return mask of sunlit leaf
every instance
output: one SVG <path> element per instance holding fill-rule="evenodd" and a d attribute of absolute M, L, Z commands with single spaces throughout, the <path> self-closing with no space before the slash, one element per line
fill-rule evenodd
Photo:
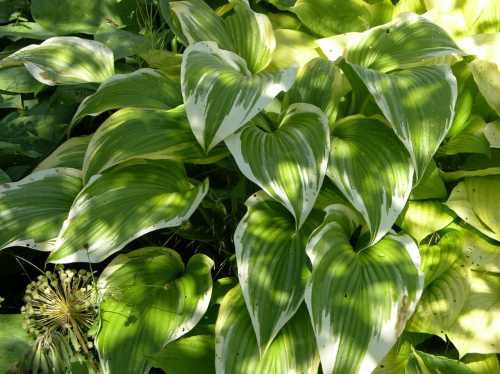
<path fill-rule="evenodd" d="M 302 226 L 312 208 L 320 190 L 326 171 L 329 147 L 328 121 L 324 113 L 316 107 L 310 104 L 301 103 L 292 105 L 280 115 L 281 119 L 277 130 L 271 133 L 265 131 L 252 124 L 245 125 L 233 135 L 227 138 L 225 142 L 235 159 L 239 168 L 246 177 L 258 185 L 272 197 L 281 203 L 295 216 L 297 230 Z"/>
<path fill-rule="evenodd" d="M 144 356 L 150 355 L 159 351 L 167 344 L 177 339 L 193 328 L 202 317 L 208 307 L 212 290 L 211 269 L 214 264 L 212 260 L 203 254 L 193 255 L 185 267 L 179 254 L 171 249 L 157 247 L 139 249 L 117 257 L 108 265 L 99 278 L 98 285 L 106 296 L 100 308 L 101 324 L 96 344 L 104 374 L 120 372 L 148 373 L 151 366 Z"/>
<path fill-rule="evenodd" d="M 251 119 L 259 112 L 281 91 L 286 91 L 291 87 L 298 70 L 298 64 L 293 64 L 285 69 L 269 73 L 261 73 L 254 75 L 248 70 L 245 60 L 233 53 L 219 49 L 215 42 L 199 42 L 187 48 L 183 55 L 181 74 L 181 86 L 187 114 L 193 132 L 204 150 L 208 151 Z"/>
<path fill-rule="evenodd" d="M 86 185 L 76 199 L 59 234 L 55 247 L 48 259 L 49 262 L 59 263 L 76 262 L 99 262 L 121 249 L 128 243 L 146 233 L 163 228 L 179 226 L 182 222 L 188 219 L 198 206 L 208 190 L 208 179 L 195 188 L 189 184 L 183 165 L 167 160 L 155 161 L 138 160 L 125 165 L 106 174 L 95 175 Z"/>
<path fill-rule="evenodd" d="M 446 189 L 444 182 L 440 176 L 439 171 L 434 160 L 432 159 L 426 168 L 425 172 L 420 181 L 418 185 L 413 188 L 410 196 L 410 200 L 442 199 L 446 199 L 448 195 Z"/>
<path fill-rule="evenodd" d="M 500 243 L 490 238 L 471 226 L 465 223 L 460 225 L 461 230 L 464 240 L 463 252 L 469 265 L 472 269 L 500 273 Z"/>
<path fill-rule="evenodd" d="M 82 188 L 81 171 L 67 168 L 55 168 L 36 172 L 17 182 L 10 182 L 0 185 L 0 249 L 19 245 L 47 251 L 53 248 L 54 243 L 75 198 Z"/>
<path fill-rule="evenodd" d="M 316 50 L 317 46 L 316 42 L 317 38 L 304 32 L 295 30 L 285 30 L 279 29 L 273 31 L 276 39 L 276 48 L 272 55 L 271 67 L 284 68 L 296 61 L 301 66 L 303 66 L 311 60 L 320 56 Z"/>
<path fill-rule="evenodd" d="M 466 374 L 475 374 L 472 370 L 464 364 L 459 361 L 440 356 L 436 356 L 419 351 L 414 350 L 412 359 L 409 362 L 405 370 L 405 374 L 418 374 L 422 373 L 435 374 L 447 373 Z"/>
<path fill-rule="evenodd" d="M 471 117 L 469 121 L 465 125 L 465 129 L 448 142 L 439 148 L 436 153 L 436 157 L 441 157 L 447 155 L 452 155 L 460 153 L 482 153 L 489 156 L 491 154 L 490 145 L 484 133 L 486 125 L 484 121 L 481 117 Z"/>
<path fill-rule="evenodd" d="M 420 272 L 420 257 L 417 246 L 408 236 L 389 235 L 374 245 L 356 252 L 350 242 L 352 236 L 358 225 L 355 214 L 343 205 L 331 205 L 326 210 L 327 215 L 322 225 L 311 235 L 307 247 L 307 253 L 312 263 L 313 271 L 306 290 L 305 298 L 311 317 L 324 373 L 329 374 L 340 372 L 351 373 L 368 373 L 375 369 L 396 342 L 404 327 L 406 321 L 413 312 L 422 292 L 424 280 L 424 274 Z"/>
<path fill-rule="evenodd" d="M 479 354 L 467 354 L 462 358 L 462 362 L 474 371 L 475 374 L 500 374 L 500 367 L 498 359 L 495 354 L 485 354 L 487 355 Z"/>
<path fill-rule="evenodd" d="M 92 134 L 87 136 L 76 137 L 68 140 L 61 145 L 35 168 L 33 172 L 59 167 L 72 168 L 82 170 L 83 166 L 84 158 L 87 148 L 92 137 Z"/>

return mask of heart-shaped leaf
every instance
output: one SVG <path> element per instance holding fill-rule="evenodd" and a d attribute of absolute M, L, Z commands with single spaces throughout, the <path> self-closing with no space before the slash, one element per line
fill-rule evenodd
<path fill-rule="evenodd" d="M 261 73 L 253 75 L 248 68 L 245 60 L 232 52 L 221 50 L 215 42 L 198 42 L 188 47 L 184 53 L 181 69 L 181 87 L 187 114 L 193 132 L 204 150 L 208 152 L 216 145 L 249 121 L 259 112 L 264 109 L 279 92 L 288 90 L 292 85 L 298 70 L 298 64 L 293 64 L 286 68 L 270 73 Z"/>
<path fill-rule="evenodd" d="M 415 169 L 416 179 L 415 184 L 419 182 L 423 175 L 427 166 L 450 128 L 453 121 L 455 104 L 457 99 L 457 83 L 449 66 L 444 64 L 432 66 L 407 69 L 390 75 L 377 72 L 343 60 L 338 63 L 353 86 L 360 98 L 367 95 L 363 91 L 368 90 L 400 139 L 408 150 L 412 158 Z"/>
<path fill-rule="evenodd" d="M 158 352 L 168 343 L 177 339 L 192 329 L 202 317 L 209 305 L 212 289 L 211 269 L 214 264 L 212 260 L 203 254 L 195 254 L 185 267 L 179 254 L 171 249 L 163 248 L 142 248 L 120 256 L 113 260 L 99 277 L 98 285 L 105 294 L 105 299 L 100 308 L 101 324 L 96 343 L 102 368 L 104 373 L 148 373 L 151 366 L 144 356 Z"/>
<path fill-rule="evenodd" d="M 261 191 L 249 198 L 246 203 L 248 212 L 239 223 L 234 235 L 238 271 L 241 287 L 254 329 L 261 354 L 264 354 L 280 330 L 295 313 L 302 303 L 306 284 L 310 274 L 308 267 L 308 260 L 305 249 L 308 238 L 314 229 L 320 225 L 324 217 L 324 213 L 320 210 L 314 209 L 297 233 L 294 216 L 283 206 Z"/>
<path fill-rule="evenodd" d="M 408 236 L 388 235 L 375 245 L 356 252 L 350 243 L 351 237 L 358 226 L 356 214 L 344 205 L 331 205 L 325 209 L 327 215 L 322 225 L 311 235 L 307 247 L 307 253 L 311 260 L 313 271 L 306 289 L 305 300 L 310 313 L 323 368 L 324 374 L 341 373 L 371 373 L 390 350 L 403 330 L 406 321 L 413 312 L 422 292 L 425 275 L 420 270 L 420 257 L 417 246 Z"/>
<path fill-rule="evenodd" d="M 345 118 L 338 122 L 332 133 L 330 152 L 330 161 L 327 170 L 327 174 L 353 206 L 362 214 L 370 230 L 371 236 L 371 243 L 376 243 L 388 232 L 405 206 L 411 191 L 413 175 L 413 167 L 409 154 L 392 129 L 376 118 L 367 118 L 359 116 Z"/>
<path fill-rule="evenodd" d="M 180 162 L 202 164 L 214 162 L 230 154 L 228 150 L 223 144 L 218 145 L 207 154 L 203 151 L 192 132 L 183 106 L 167 111 L 149 111 L 134 109 L 122 109 L 107 119 L 98 129 L 89 145 L 84 162 L 84 179 L 85 183 L 94 175 L 98 174 L 115 165 L 135 158 L 152 159 L 167 159 Z"/>
<path fill-rule="evenodd" d="M 3 64 L 18 63 L 23 63 L 32 75 L 40 82 L 51 86 L 59 84 L 69 84 L 91 82 L 103 82 L 114 74 L 114 61 L 112 51 L 104 45 L 95 41 L 73 37 L 56 37 L 47 40 L 39 45 L 31 45 L 21 49 L 0 62 L 0 68 Z"/>
<path fill-rule="evenodd" d="M 261 358 L 251 320 L 239 284 L 227 294 L 221 305 L 216 325 L 215 365 L 217 374 L 248 374 L 293 373 L 316 374 L 319 366 L 319 359 L 318 352 L 314 344 L 314 336 L 309 316 L 304 305 L 300 308 L 291 320 L 282 328 L 265 354 Z"/>
<path fill-rule="evenodd" d="M 82 179 L 80 170 L 66 168 L 56 168 L 36 172 L 17 182 L 4 183 L 0 185 L 0 249 L 16 246 L 25 246 L 40 250 L 50 251 L 53 247 L 54 243 L 74 200 L 82 188 Z"/>
<path fill-rule="evenodd" d="M 57 263 L 80 262 L 99 262 L 121 249 L 128 243 L 144 234 L 162 228 L 179 226 L 183 221 L 188 220 L 208 191 L 208 179 L 196 187 L 189 184 L 183 164 L 165 160 L 157 161 L 135 160 L 108 173 L 93 176 L 75 200 L 58 238 L 54 249 L 47 261 Z"/>
<path fill-rule="evenodd" d="M 327 167 L 329 147 L 328 120 L 323 112 L 311 104 L 294 104 L 281 114 L 281 121 L 276 131 L 269 133 L 252 124 L 246 125 L 234 134 L 226 139 L 226 144 L 237 162 L 239 168 L 246 177 L 261 187 L 265 192 L 285 206 L 295 217 L 297 230 L 301 227 L 309 214 L 319 193 Z"/>

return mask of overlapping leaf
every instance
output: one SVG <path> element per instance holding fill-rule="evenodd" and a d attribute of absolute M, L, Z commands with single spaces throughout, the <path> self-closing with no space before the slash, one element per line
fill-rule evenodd
<path fill-rule="evenodd" d="M 235 246 L 240 284 L 255 332 L 261 354 L 264 354 L 280 330 L 297 311 L 303 302 L 305 286 L 310 275 L 308 267 L 308 259 L 305 251 L 306 243 L 313 230 L 321 224 L 324 216 L 323 212 L 319 210 L 313 210 L 300 230 L 296 233 L 296 226 L 294 217 L 287 209 L 261 191 L 249 198 L 246 204 L 249 210 L 240 222 L 234 234 Z"/>
<path fill-rule="evenodd" d="M 29 247 L 39 250 L 51 250 L 59 232 L 75 198 L 82 188 L 81 171 L 67 168 L 55 168 L 36 172 L 18 182 L 9 182 L 0 185 L 0 249 L 20 245 Z"/>
<path fill-rule="evenodd" d="M 201 164 L 214 162 L 228 155 L 229 151 L 222 143 L 206 154 L 202 149 L 191 131 L 184 107 L 182 106 L 168 111 L 149 111 L 133 109 L 122 109 L 107 119 L 100 127 L 89 144 L 84 163 L 84 181 L 87 182 L 92 176 L 102 172 L 117 164 L 136 158 L 153 159 L 167 159 L 180 162 Z"/>
<path fill-rule="evenodd" d="M 410 156 L 391 128 L 376 118 L 366 118 L 361 116 L 345 117 L 332 131 L 330 158 L 327 174 L 350 202 L 363 216 L 371 232 L 371 243 L 376 243 L 389 231 L 406 204 L 412 187 L 413 168 Z"/>
<path fill-rule="evenodd" d="M 72 168 L 82 170 L 83 166 L 84 158 L 86 152 L 90 141 L 93 135 L 83 136 L 69 139 L 60 146 L 34 169 L 34 172 L 47 169 L 59 167 Z"/>
<path fill-rule="evenodd" d="M 21 49 L 0 62 L 0 68 L 3 64 L 18 63 L 23 63 L 32 75 L 39 81 L 47 85 L 66 84 L 90 82 L 103 82 L 114 74 L 114 64 L 112 51 L 107 47 L 100 43 L 95 41 L 73 37 L 57 37 L 46 40 L 41 45 L 31 45 Z"/>
<path fill-rule="evenodd" d="M 96 343 L 102 368 L 104 373 L 148 373 L 151 366 L 144 356 L 150 355 L 159 351 L 168 343 L 177 339 L 192 329 L 202 317 L 208 307 L 212 290 L 211 269 L 214 263 L 210 258 L 201 254 L 194 255 L 185 267 L 178 252 L 165 248 L 142 248 L 118 257 L 110 263 L 99 278 L 98 285 L 105 293 L 106 297 L 100 308 L 102 322 Z"/>
<path fill-rule="evenodd" d="M 183 165 L 170 161 L 152 161 L 138 160 L 121 166 L 109 173 L 95 175 L 76 198 L 57 240 L 55 248 L 47 260 L 56 263 L 79 262 L 99 262 L 121 249 L 128 243 L 146 233 L 162 228 L 178 226 L 190 217 L 208 191 L 208 179 L 196 187 L 190 186 Z"/>
<path fill-rule="evenodd" d="M 324 373 L 329 374 L 340 372 L 351 373 L 371 372 L 390 350 L 403 330 L 406 320 L 411 316 L 421 295 L 424 283 L 424 274 L 420 272 L 420 255 L 414 242 L 407 236 L 388 235 L 375 245 L 356 252 L 350 242 L 352 236 L 358 225 L 356 215 L 348 208 L 341 205 L 331 205 L 326 210 L 327 215 L 322 225 L 311 235 L 307 247 L 307 253 L 311 260 L 313 271 L 306 290 L 305 298 L 311 317 Z"/>
<path fill-rule="evenodd" d="M 222 303 L 216 325 L 215 365 L 217 374 L 244 374 L 295 373 L 313 374 L 317 373 L 319 362 L 318 352 L 314 344 L 313 329 L 306 309 L 303 305 L 295 315 L 281 330 L 265 354 L 261 357 L 250 318 L 239 284 L 227 294 Z"/>
<path fill-rule="evenodd" d="M 182 98 L 180 86 L 169 78 L 164 72 L 147 69 L 140 69 L 130 74 L 118 74 L 114 75 L 102 83 L 96 93 L 86 98 L 80 105 L 73 118 L 70 129 L 86 115 L 95 116 L 108 110 L 126 108 L 168 110 L 176 107 L 182 104 Z"/>
<path fill-rule="evenodd" d="M 360 95 L 367 95 L 362 90 L 367 89 L 373 96 L 377 104 L 411 155 L 415 169 L 416 183 L 420 181 L 428 164 L 452 125 L 455 105 L 457 98 L 457 87 L 456 80 L 448 65 L 443 64 L 432 66 L 407 69 L 391 75 L 376 72 L 345 61 L 340 61 L 340 66 Z"/>
<path fill-rule="evenodd" d="M 325 175 L 328 159 L 329 144 L 328 127 L 328 120 L 323 112 L 313 105 L 301 103 L 292 105 L 282 114 L 278 129 L 271 133 L 265 131 L 252 124 L 245 125 L 233 135 L 227 138 L 225 142 L 235 159 L 239 168 L 245 176 L 262 188 L 272 197 L 284 205 L 295 217 L 297 230 L 301 227 L 311 210 L 318 195 Z"/>
<path fill-rule="evenodd" d="M 295 63 L 285 69 L 269 73 L 261 73 L 254 75 L 248 70 L 246 62 L 239 56 L 233 53 L 219 49 L 215 42 L 199 42 L 187 48 L 184 53 L 181 71 L 181 86 L 187 114 L 192 130 L 203 149 L 207 152 L 250 120 L 259 112 L 281 91 L 287 91 L 291 86 L 297 73 L 298 67 Z"/>

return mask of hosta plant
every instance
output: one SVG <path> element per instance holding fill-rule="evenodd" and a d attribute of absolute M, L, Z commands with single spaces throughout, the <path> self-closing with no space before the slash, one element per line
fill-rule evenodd
<path fill-rule="evenodd" d="M 29 3 L 8 0 L 6 16 L 0 9 L 0 111 L 0 256 L 17 267 L 22 280 L 42 267 L 48 272 L 28 285 L 24 325 L 37 341 L 6 325 L 22 315 L 0 315 L 0 357 L 9 357 L 0 370 L 17 369 L 48 372 L 157 373 L 275 374 L 488 373 L 499 373 L 500 327 L 496 321 L 500 311 L 500 69 L 500 0 L 264 0 L 103 1 L 33 0 Z M 81 346 L 86 355 L 76 353 L 69 363 L 61 336 Z M 4 305 L 17 311 L 15 295 L 3 288 Z M 95 333 L 94 352 L 86 345 Z M 79 270 L 63 272 L 62 263 Z"/>

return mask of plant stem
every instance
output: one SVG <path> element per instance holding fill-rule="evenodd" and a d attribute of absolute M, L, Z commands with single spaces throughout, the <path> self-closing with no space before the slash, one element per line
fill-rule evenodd
<path fill-rule="evenodd" d="M 92 368 L 96 374 L 100 374 L 99 370 L 95 364 L 89 352 L 85 342 L 82 337 L 80 333 L 79 329 L 72 315 L 70 314 L 69 313 L 69 318 L 74 331 L 77 338 L 79 342 L 82 347 L 84 352 L 87 357 Z"/>

